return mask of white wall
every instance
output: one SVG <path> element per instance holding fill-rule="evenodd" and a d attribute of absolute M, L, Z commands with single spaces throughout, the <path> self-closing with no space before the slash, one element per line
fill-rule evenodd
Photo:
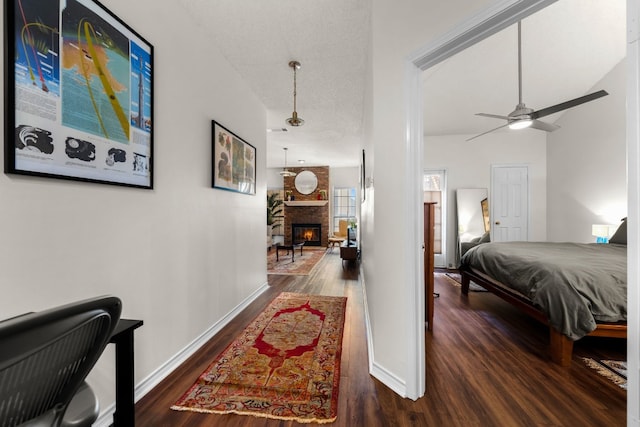
<path fill-rule="evenodd" d="M 151 191 L 122 187 L 0 174 L 0 319 L 101 294 L 113 294 L 123 299 L 123 317 L 143 319 L 145 324 L 135 332 L 135 382 L 139 383 L 266 283 L 266 258 L 264 253 L 265 219 L 265 166 L 266 114 L 264 106 L 217 51 L 206 35 L 193 25 L 178 3 L 164 2 L 161 7 L 153 0 L 105 0 L 104 4 L 153 44 L 155 49 L 154 86 L 155 189 Z M 257 148 L 257 194 L 253 196 L 211 189 L 211 119 L 216 119 Z M 103 409 L 114 401 L 114 375 L 113 350 L 110 345 L 88 380 L 97 391 Z"/>
<path fill-rule="evenodd" d="M 546 241 L 546 201 L 547 197 L 546 174 L 546 133 L 531 129 L 518 131 L 506 130 L 492 133 L 472 141 L 466 141 L 471 135 L 425 136 L 425 167 L 435 169 L 447 169 L 447 179 L 449 207 L 447 215 L 447 266 L 452 265 L 457 268 L 456 255 L 456 211 L 455 196 L 457 188 L 486 188 L 491 193 L 491 166 L 513 164 L 525 165 L 529 167 L 530 223 L 529 236 L 532 241 Z"/>
<path fill-rule="evenodd" d="M 627 216 L 626 132 L 626 61 L 622 61 L 588 92 L 605 89 L 610 95 L 566 111 L 556 123 L 562 127 L 548 136 L 548 236 L 551 241 L 595 242 L 595 238 L 591 234 L 591 224 L 607 224 L 618 225 L 623 217 Z"/>
<path fill-rule="evenodd" d="M 331 188 L 336 187 L 347 187 L 356 188 L 359 195 L 360 188 L 359 179 L 359 167 L 336 167 L 334 168 L 330 168 L 330 184 Z"/>
<path fill-rule="evenodd" d="M 272 190 L 283 189 L 284 187 L 283 177 L 278 173 L 283 170 L 280 168 L 267 168 L 266 172 L 267 186 L 267 190 Z"/>
<path fill-rule="evenodd" d="M 468 16 L 493 3 L 487 0 L 457 0 L 448 2 L 411 0 L 400 2 L 392 0 L 374 0 L 372 12 L 372 63 L 371 88 L 364 98 L 372 101 L 371 111 L 367 111 L 366 123 L 367 176 L 371 170 L 374 184 L 367 192 L 367 199 L 362 210 L 362 269 L 364 273 L 370 322 L 372 374 L 403 395 L 408 383 L 416 380 L 408 373 L 414 368 L 408 366 L 413 350 L 407 339 L 407 331 L 412 330 L 415 320 L 406 311 L 407 305 L 412 303 L 407 296 L 413 294 L 413 271 L 406 266 L 407 259 L 413 258 L 418 248 L 410 248 L 404 243 L 413 240 L 402 221 L 404 208 L 409 204 L 406 170 L 407 166 L 406 121 L 405 64 L 409 54 L 433 40 Z"/>

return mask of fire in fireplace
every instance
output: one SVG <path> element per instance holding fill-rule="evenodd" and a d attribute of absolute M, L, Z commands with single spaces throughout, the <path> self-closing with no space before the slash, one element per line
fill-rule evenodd
<path fill-rule="evenodd" d="M 292 224 L 292 241 L 297 242 L 304 241 L 306 246 L 321 246 L 321 224 Z"/>

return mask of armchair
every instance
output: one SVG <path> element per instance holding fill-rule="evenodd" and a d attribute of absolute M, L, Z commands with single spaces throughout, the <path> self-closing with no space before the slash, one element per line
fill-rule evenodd
<path fill-rule="evenodd" d="M 29 313 L 0 322 L 0 427 L 25 426 L 90 426 L 98 417 L 98 405 L 96 396 L 84 380 L 99 358 L 108 342 L 121 314 L 121 302 L 119 298 L 106 296 L 85 300 L 38 312 Z"/>

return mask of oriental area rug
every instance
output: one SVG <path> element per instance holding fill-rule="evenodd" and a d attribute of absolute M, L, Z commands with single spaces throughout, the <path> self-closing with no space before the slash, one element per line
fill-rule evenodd
<path fill-rule="evenodd" d="M 332 423 L 337 417 L 338 390 L 340 375 L 340 364 L 345 314 L 346 298 L 283 292 L 270 303 L 267 307 L 213 362 L 199 377 L 193 386 L 172 406 L 172 410 L 217 414 L 237 414 L 285 420 L 294 420 L 301 423 Z"/>
<path fill-rule="evenodd" d="M 586 365 L 595 370 L 601 375 L 613 382 L 623 389 L 627 390 L 627 366 L 626 361 L 606 360 L 602 360 L 584 357 L 582 358 Z"/>
<path fill-rule="evenodd" d="M 296 248 L 293 258 L 291 253 L 281 249 L 278 256 L 279 260 L 276 259 L 276 248 L 272 248 L 268 253 L 267 258 L 267 274 L 299 275 L 309 275 L 314 268 L 322 259 L 326 252 L 326 248 L 310 247 L 303 247 L 302 254 L 299 248 Z"/>

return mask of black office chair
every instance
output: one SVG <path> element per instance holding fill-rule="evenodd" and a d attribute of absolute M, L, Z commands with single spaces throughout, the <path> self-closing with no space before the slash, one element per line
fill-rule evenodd
<path fill-rule="evenodd" d="M 26 314 L 0 322 L 0 427 L 27 426 L 89 426 L 97 419 L 99 411 L 97 398 L 85 380 L 106 346 L 121 314 L 121 301 L 118 297 L 105 296 L 73 303 L 43 311 Z"/>

